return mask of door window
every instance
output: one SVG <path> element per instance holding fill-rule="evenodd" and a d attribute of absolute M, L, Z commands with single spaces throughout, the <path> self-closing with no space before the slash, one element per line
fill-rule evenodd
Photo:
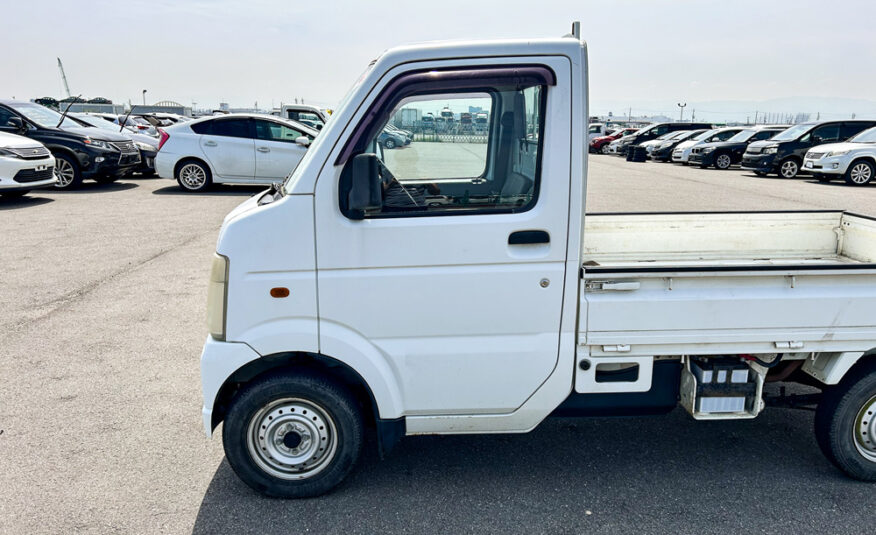
<path fill-rule="evenodd" d="M 246 138 L 251 138 L 252 136 L 250 132 L 249 119 L 243 118 L 233 118 L 231 119 L 219 119 L 207 121 L 192 125 L 192 130 L 199 134 L 229 137 Z"/>
<path fill-rule="evenodd" d="M 756 133 L 753 137 L 752 141 L 756 141 L 767 140 L 769 139 L 778 133 L 778 131 L 770 130 L 764 130 Z"/>
<path fill-rule="evenodd" d="M 6 109 L 7 108 L 0 107 L 0 128 L 9 129 L 11 130 L 11 128 L 8 124 L 9 119 L 15 116 L 12 112 Z"/>
<path fill-rule="evenodd" d="M 382 207 L 367 213 L 364 217 L 390 217 L 478 213 L 498 211 L 511 212 L 525 211 L 535 203 L 539 187 L 540 162 L 546 85 L 497 85 L 472 91 L 413 93 L 395 102 L 383 116 L 391 118 L 402 108 L 417 108 L 421 117 L 432 114 L 446 118 L 442 128 L 425 130 L 415 134 L 412 142 L 406 145 L 400 135 L 386 129 L 389 119 L 385 120 L 370 138 L 366 151 L 373 152 L 380 145 L 383 155 L 378 164 L 382 186 Z M 459 120 L 460 114 L 477 108 L 490 117 L 484 130 L 475 130 Z M 351 168 L 349 162 L 341 178 L 340 208 L 346 213 L 345 201 L 348 197 Z"/>
<path fill-rule="evenodd" d="M 305 133 L 278 122 L 263 120 L 255 120 L 256 132 L 256 138 L 262 140 L 283 142 L 294 143 L 296 139 L 303 136 L 312 141 L 313 137 Z"/>
<path fill-rule="evenodd" d="M 814 143 L 819 144 L 834 142 L 839 140 L 839 124 L 829 124 L 818 127 L 801 139 L 801 141 L 806 142 L 810 141 Z"/>

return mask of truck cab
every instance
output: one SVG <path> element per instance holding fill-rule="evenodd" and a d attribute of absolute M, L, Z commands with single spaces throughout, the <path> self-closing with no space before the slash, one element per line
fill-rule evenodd
<path fill-rule="evenodd" d="M 825 416 L 825 432 L 857 425 L 832 448 L 860 453 L 841 467 L 855 477 L 876 479 L 876 450 L 864 438 L 871 429 L 854 418 L 876 407 L 876 379 L 869 356 L 876 344 L 876 325 L 863 312 L 876 304 L 876 222 L 842 213 L 796 216 L 767 214 L 753 220 L 740 214 L 585 216 L 587 161 L 587 46 L 574 34 L 557 39 L 440 43 L 394 48 L 377 59 L 354 86 L 286 182 L 245 202 L 225 217 L 213 259 L 208 301 L 208 334 L 201 357 L 204 426 L 208 435 L 221 423 L 226 457 L 234 470 L 250 487 L 270 496 L 303 497 L 326 493 L 345 479 L 362 453 L 366 428 L 373 428 L 381 454 L 406 434 L 527 433 L 550 415 L 660 414 L 681 405 L 696 419 L 730 420 L 756 417 L 765 406 L 762 387 L 770 369 L 799 373 L 832 386 L 850 373 L 857 379 L 830 391 L 846 404 Z M 489 115 L 483 142 L 465 137 L 440 142 L 414 141 L 402 151 L 383 151 L 378 137 L 400 108 L 458 109 L 476 106 Z M 835 228 L 847 229 L 841 247 Z"/>

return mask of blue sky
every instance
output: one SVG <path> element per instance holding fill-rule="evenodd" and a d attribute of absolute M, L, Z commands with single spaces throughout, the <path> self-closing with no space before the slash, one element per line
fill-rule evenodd
<path fill-rule="evenodd" d="M 123 1 L 92 0 L 86 3 L 55 1 L 5 3 L 0 62 L 0 97 L 32 98 L 45 95 L 59 96 L 62 92 L 55 57 L 62 57 L 72 92 L 140 103 L 142 89 L 147 89 L 147 101 L 172 100 L 210 108 L 225 100 L 233 106 L 268 106 L 297 97 L 323 105 L 335 105 L 370 60 L 395 44 L 442 39 L 558 36 L 568 31 L 571 20 L 581 20 L 591 62 L 591 104 L 593 111 L 622 113 L 625 107 L 677 113 L 674 102 L 757 101 L 790 97 L 822 97 L 817 107 L 843 107 L 829 99 L 876 99 L 876 37 L 871 25 L 876 18 L 876 3 L 867 1 L 743 0 L 514 1 L 367 2 L 345 1 L 306 2 L 289 0 L 207 1 L 135 0 Z"/>

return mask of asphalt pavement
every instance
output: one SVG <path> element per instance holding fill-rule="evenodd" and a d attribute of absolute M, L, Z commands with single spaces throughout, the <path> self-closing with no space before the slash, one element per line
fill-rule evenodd
<path fill-rule="evenodd" d="M 203 194 L 183 194 L 171 180 L 132 178 L 105 187 L 90 182 L 77 192 L 38 191 L 19 201 L 0 200 L 0 487 L 0 534 L 81 533 L 501 533 L 873 533 L 876 487 L 847 479 L 821 455 L 812 433 L 812 412 L 769 408 L 757 419 L 743 422 L 695 422 L 680 409 L 663 418 L 552 419 L 527 435 L 406 437 L 384 461 L 369 451 L 354 474 L 331 495 L 297 502 L 262 498 L 237 479 L 224 459 L 220 436 L 203 437 L 198 355 L 206 333 L 204 304 L 211 256 L 223 215 L 261 188 L 225 187 Z M 760 178 L 740 171 L 701 170 L 670 164 L 626 162 L 613 156 L 591 156 L 587 203 L 589 212 L 844 209 L 876 216 L 876 186 L 857 188 L 799 179 Z"/>

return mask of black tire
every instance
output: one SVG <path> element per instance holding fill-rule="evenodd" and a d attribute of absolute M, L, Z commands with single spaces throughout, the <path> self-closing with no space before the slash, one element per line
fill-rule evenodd
<path fill-rule="evenodd" d="M 363 423 L 358 403 L 346 388 L 334 380 L 310 371 L 300 371 L 275 374 L 248 385 L 236 396 L 226 417 L 223 429 L 223 442 L 226 456 L 232 468 L 245 483 L 258 492 L 271 497 L 294 498 L 312 497 L 324 494 L 339 485 L 352 470 L 361 455 L 363 444 Z M 307 447 L 315 457 L 309 457 L 298 465 L 280 463 L 280 460 L 295 460 L 294 451 L 282 448 L 297 448 L 310 442 L 313 433 L 325 433 L 314 444 L 325 444 L 329 451 L 315 450 L 313 444 Z M 311 414 L 324 431 L 309 427 Z M 311 475 L 302 477 L 301 469 L 315 471 Z M 289 455 L 282 459 L 271 457 L 272 452 L 278 456 Z M 294 425 L 302 426 L 291 430 L 283 430 Z M 300 478 L 287 480 L 283 475 Z M 264 430 L 265 436 L 256 438 Z M 288 443 L 287 435 L 294 438 Z M 308 413 L 302 406 L 311 408 Z M 282 414 L 283 408 L 287 408 L 286 414 Z M 278 418 L 274 422 L 271 413 Z"/>
<path fill-rule="evenodd" d="M 7 199 L 17 199 L 22 197 L 26 195 L 31 190 L 18 190 L 16 191 L 4 192 L 0 191 L 0 197 Z"/>
<path fill-rule="evenodd" d="M 121 177 L 115 176 L 96 176 L 92 179 L 99 184 L 103 184 L 104 185 L 113 183 L 117 181 Z"/>
<path fill-rule="evenodd" d="M 871 183 L 876 175 L 876 168 L 871 161 L 861 159 L 853 161 L 843 177 L 847 184 L 855 186 L 862 186 Z"/>
<path fill-rule="evenodd" d="M 176 166 L 175 177 L 181 189 L 185 191 L 194 193 L 208 190 L 212 185 L 212 174 L 209 167 L 200 160 L 190 159 L 181 162 Z"/>
<path fill-rule="evenodd" d="M 83 179 L 79 163 L 76 158 L 64 153 L 54 154 L 56 160 L 55 169 L 55 175 L 58 180 L 53 186 L 58 189 L 73 189 L 78 188 L 81 184 Z M 64 173 L 63 177 L 60 173 Z"/>
<path fill-rule="evenodd" d="M 732 164 L 732 159 L 730 155 L 726 153 L 720 153 L 715 156 L 714 164 L 715 168 L 721 170 L 725 170 L 729 169 Z"/>
<path fill-rule="evenodd" d="M 609 153 L 609 147 L 607 143 L 603 145 L 602 146 L 599 150 L 600 150 L 601 154 L 608 155 Z"/>
<path fill-rule="evenodd" d="M 864 481 L 876 482 L 876 438 L 872 431 L 874 427 L 873 419 L 876 418 L 876 360 L 854 367 L 839 384 L 825 389 L 822 400 L 817 409 L 815 420 L 815 433 L 820 449 L 833 464 L 852 478 Z M 869 425 L 869 431 L 861 430 Z"/>
<path fill-rule="evenodd" d="M 384 148 L 387 149 L 393 149 L 397 146 L 396 145 L 395 141 L 391 139 L 386 139 L 384 142 Z"/>
<path fill-rule="evenodd" d="M 794 158 L 786 158 L 779 164 L 778 171 L 779 177 L 787 179 L 793 179 L 799 174 L 800 168 L 800 163 Z"/>

